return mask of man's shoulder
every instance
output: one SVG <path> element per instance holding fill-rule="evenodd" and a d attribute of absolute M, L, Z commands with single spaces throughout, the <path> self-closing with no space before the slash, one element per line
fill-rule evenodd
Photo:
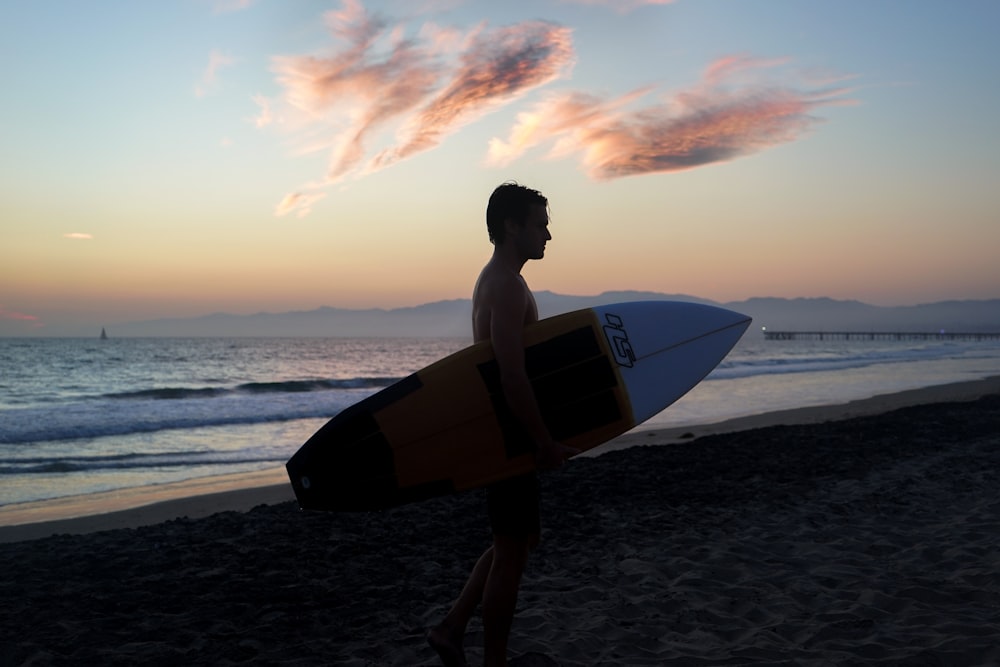
<path fill-rule="evenodd" d="M 476 285 L 475 296 L 491 300 L 498 299 L 522 298 L 529 290 L 521 275 L 509 270 L 489 263 L 481 273 Z"/>

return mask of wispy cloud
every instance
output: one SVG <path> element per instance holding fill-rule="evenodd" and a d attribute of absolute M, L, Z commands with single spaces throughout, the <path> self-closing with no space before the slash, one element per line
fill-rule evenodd
<path fill-rule="evenodd" d="M 453 132 L 465 123 L 517 98 L 525 91 L 542 85 L 555 79 L 570 61 L 573 53 L 569 30 L 547 23 L 535 22 L 479 33 L 470 42 L 461 59 L 461 64 L 444 89 L 419 110 L 406 129 L 404 141 L 394 148 L 380 152 L 370 164 L 371 168 L 378 169 L 439 144 L 444 136 Z"/>
<path fill-rule="evenodd" d="M 497 28 L 482 24 L 466 32 L 425 23 L 416 36 L 407 36 L 404 26 L 394 24 L 380 15 L 368 13 L 357 0 L 346 0 L 340 11 L 326 13 L 325 21 L 342 48 L 328 56 L 287 56 L 274 58 L 274 71 L 285 93 L 278 99 L 254 98 L 262 111 L 255 122 L 260 127 L 278 124 L 295 133 L 300 152 L 328 150 L 331 158 L 324 179 L 287 196 L 275 210 L 278 215 L 299 211 L 318 200 L 317 192 L 352 175 L 369 174 L 435 147 L 463 126 L 559 77 L 571 66 L 574 56 L 569 28 L 538 20 Z M 373 149 L 375 136 L 387 129 L 395 129 L 395 136 L 385 148 Z"/>
<path fill-rule="evenodd" d="M 258 128 L 263 128 L 272 124 L 274 120 L 271 101 L 263 95 L 258 94 L 252 97 L 252 101 L 259 107 L 259 111 L 252 121 Z"/>
<path fill-rule="evenodd" d="M 11 311 L 4 308 L 4 306 L 0 303 L 0 320 L 8 320 L 26 322 L 34 328 L 44 326 L 40 319 L 40 318 L 36 316 L 15 311 Z"/>
<path fill-rule="evenodd" d="M 333 184 L 370 174 L 436 147 L 462 127 L 564 77 L 576 62 L 570 28 L 543 20 L 498 27 L 482 24 L 466 31 L 426 22 L 415 31 L 382 15 L 369 12 L 358 0 L 345 0 L 339 10 L 326 13 L 323 18 L 337 45 L 332 54 L 275 56 L 272 67 L 283 94 L 273 97 L 255 96 L 259 111 L 255 125 L 289 133 L 295 154 L 327 153 L 329 160 L 322 176 L 286 195 L 275 208 L 275 215 L 307 215 Z M 532 107 L 519 112 L 507 138 L 494 138 L 487 149 L 486 164 L 502 167 L 538 146 L 547 147 L 547 158 L 577 157 L 585 171 L 596 181 L 638 174 L 679 171 L 731 160 L 802 138 L 822 120 L 815 113 L 824 106 L 851 104 L 848 77 L 797 70 L 791 59 L 730 55 L 707 64 L 695 85 L 664 93 L 654 84 L 613 98 L 582 91 L 551 92 Z M 637 0 L 625 5 L 663 4 Z"/>
<path fill-rule="evenodd" d="M 619 13 L 626 13 L 643 6 L 672 4 L 675 0 L 559 0 L 566 4 L 578 4 L 594 6 L 604 6 L 612 9 Z"/>
<path fill-rule="evenodd" d="M 302 192 L 294 192 L 287 194 L 275 208 L 275 215 L 280 217 L 293 212 L 300 218 L 306 217 L 312 210 L 312 206 L 317 202 L 325 197 L 326 193 L 322 191 L 322 186 L 317 186 L 305 187 Z"/>
<path fill-rule="evenodd" d="M 851 89 L 838 84 L 817 88 L 802 76 L 785 72 L 786 59 L 758 59 L 737 55 L 712 62 L 705 70 L 700 84 L 635 110 L 634 104 L 654 92 L 650 87 L 610 100 L 579 92 L 552 95 L 529 112 L 522 113 L 507 139 L 492 139 L 486 163 L 493 165 L 505 165 L 536 145 L 551 142 L 550 158 L 579 154 L 584 167 L 593 179 L 602 180 L 643 173 L 679 171 L 737 158 L 800 138 L 821 121 L 811 113 L 822 106 L 854 103 L 845 97 Z"/>
<path fill-rule="evenodd" d="M 233 65 L 238 61 L 235 57 L 218 50 L 212 50 L 209 55 L 208 63 L 205 68 L 199 81 L 195 86 L 194 92 L 197 97 L 203 97 L 213 91 L 218 86 L 218 72 L 222 69 Z"/>
<path fill-rule="evenodd" d="M 225 13 L 245 10 L 253 4 L 254 0 L 213 0 L 214 10 L 215 13 Z"/>
<path fill-rule="evenodd" d="M 88 233 L 76 232 L 62 234 L 64 238 L 75 240 L 93 240 L 93 235 Z"/>

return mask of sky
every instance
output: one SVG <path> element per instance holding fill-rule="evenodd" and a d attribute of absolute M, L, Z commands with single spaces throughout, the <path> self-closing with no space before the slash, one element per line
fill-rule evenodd
<path fill-rule="evenodd" d="M 320 307 L 391 308 L 470 297 L 476 275 L 492 253 L 485 227 L 485 204 L 494 186 L 511 179 L 540 190 L 549 198 L 552 238 L 544 259 L 525 266 L 531 288 L 580 296 L 614 290 L 646 290 L 730 302 L 755 297 L 830 297 L 886 306 L 1000 297 L 1000 138 L 995 119 L 1000 103 L 1000 61 L 994 48 L 1000 5 L 994 0 L 657 0 L 334 0 L 173 0 L 165 2 L 46 0 L 7 0 L 0 7 L 0 335 L 93 335 L 104 325 L 157 318 L 309 310 Z"/>

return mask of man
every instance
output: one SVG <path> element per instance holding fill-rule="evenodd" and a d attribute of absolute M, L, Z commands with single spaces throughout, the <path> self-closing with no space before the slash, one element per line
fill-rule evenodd
<path fill-rule="evenodd" d="M 498 364 L 504 397 L 510 409 L 535 445 L 538 468 L 553 469 L 577 451 L 554 441 L 542 418 L 526 372 L 522 333 L 524 326 L 539 319 L 535 300 L 520 272 L 528 260 L 541 259 L 549 239 L 547 200 L 540 192 L 509 181 L 496 188 L 489 199 L 486 216 L 489 237 L 494 246 L 493 255 L 478 277 L 473 296 L 473 327 L 474 341 L 490 340 Z M 445 619 L 428 633 L 428 640 L 447 667 L 467 665 L 462 646 L 466 627 L 478 604 L 482 602 L 485 666 L 506 665 L 507 642 L 517 602 L 518 590 L 530 550 L 537 546 L 540 536 L 538 473 L 533 472 L 492 485 L 486 492 L 494 544 L 479 558 L 463 590 Z"/>

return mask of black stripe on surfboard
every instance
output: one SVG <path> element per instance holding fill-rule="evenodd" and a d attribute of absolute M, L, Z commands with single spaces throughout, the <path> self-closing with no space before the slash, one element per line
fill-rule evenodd
<path fill-rule="evenodd" d="M 414 374 L 344 410 L 317 431 L 289 461 L 286 466 L 300 505 L 306 509 L 359 511 L 380 509 L 454 492 L 454 484 L 448 479 L 402 488 L 398 485 L 392 448 L 380 429 L 375 413 L 422 387 L 421 378 Z"/>
<path fill-rule="evenodd" d="M 622 416 L 615 392 L 619 382 L 610 361 L 603 353 L 592 326 L 585 326 L 525 348 L 526 369 L 544 420 L 554 438 L 565 439 L 619 421 Z M 503 396 L 498 365 L 494 359 L 478 365 L 478 370 L 490 396 L 504 439 L 507 456 L 511 458 L 534 451 L 534 443 L 511 413 Z"/>

